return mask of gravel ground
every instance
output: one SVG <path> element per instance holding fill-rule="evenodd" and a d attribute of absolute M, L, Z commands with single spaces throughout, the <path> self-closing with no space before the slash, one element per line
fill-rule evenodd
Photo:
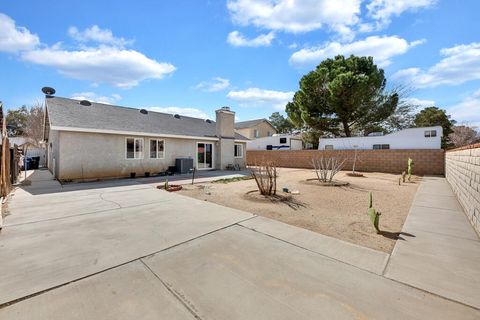
<path fill-rule="evenodd" d="M 227 183 L 205 183 L 193 185 L 184 185 L 184 189 L 180 193 L 184 195 L 257 214 L 326 235 L 371 248 L 389 253 L 393 250 L 396 241 L 409 236 L 399 234 L 406 218 L 421 178 L 412 176 L 412 182 L 398 185 L 399 175 L 379 173 L 364 173 L 365 177 L 348 177 L 345 172 L 339 172 L 335 178 L 340 181 L 349 182 L 349 186 L 322 186 L 315 180 L 306 180 L 317 177 L 313 170 L 280 168 L 277 183 L 278 197 L 268 199 L 258 194 L 255 180 L 246 180 Z M 381 234 L 377 234 L 367 217 L 368 197 L 369 190 L 373 193 L 374 207 L 381 212 L 380 223 Z M 287 194 L 281 191 L 284 186 L 290 190 L 299 191 L 298 195 Z"/>

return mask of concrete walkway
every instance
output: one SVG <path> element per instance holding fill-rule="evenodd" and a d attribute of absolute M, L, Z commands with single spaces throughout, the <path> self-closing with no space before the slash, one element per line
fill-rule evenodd
<path fill-rule="evenodd" d="M 45 172 L 39 172 L 32 178 L 33 184 L 16 191 L 9 204 L 10 215 L 6 219 L 7 225 L 0 235 L 0 319 L 242 319 L 426 319 L 480 319 L 480 311 L 463 303 L 456 302 L 383 276 L 389 255 L 240 211 L 162 191 L 145 184 L 133 182 L 123 183 L 116 181 L 60 186 Z"/>
<path fill-rule="evenodd" d="M 397 241 L 386 270 L 385 276 L 390 278 L 480 309 L 480 239 L 469 222 L 445 178 L 435 177 L 425 177 L 417 192 L 409 214 L 402 231 L 416 236 L 410 237 L 405 241 Z"/>

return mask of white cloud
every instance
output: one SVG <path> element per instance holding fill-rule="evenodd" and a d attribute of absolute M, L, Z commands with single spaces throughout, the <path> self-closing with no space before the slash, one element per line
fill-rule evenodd
<path fill-rule="evenodd" d="M 230 91 L 226 96 L 231 99 L 240 103 L 240 106 L 249 107 L 259 106 L 270 105 L 279 110 L 284 110 L 285 106 L 288 102 L 292 100 L 294 92 L 287 92 L 279 91 L 267 90 L 256 88 L 247 88 L 249 89 L 238 91 Z"/>
<path fill-rule="evenodd" d="M 72 94 L 71 98 L 77 100 L 88 100 L 92 102 L 102 103 L 107 104 L 114 104 L 121 100 L 122 98 L 121 96 L 117 94 L 113 94 L 109 96 L 105 96 L 99 95 L 93 92 L 78 92 L 80 93 L 76 93 Z"/>
<path fill-rule="evenodd" d="M 339 54 L 347 56 L 352 54 L 362 56 L 373 56 L 376 63 L 382 66 L 390 65 L 392 57 L 406 53 L 411 48 L 424 42 L 424 40 L 414 41 L 410 43 L 406 40 L 397 36 L 370 36 L 365 39 L 345 44 L 338 42 L 329 42 L 322 46 L 302 49 L 293 53 L 289 60 L 291 64 L 299 66 L 310 66 L 319 64 L 323 60 L 327 58 L 331 58 Z"/>
<path fill-rule="evenodd" d="M 423 108 L 427 107 L 436 106 L 435 101 L 426 99 L 424 99 L 412 98 L 414 97 L 405 99 L 405 102 L 409 104 Z"/>
<path fill-rule="evenodd" d="M 4 14 L 0 13 L 0 51 L 15 52 L 32 49 L 41 43 L 37 35 L 31 33 L 27 28 L 23 27 L 16 26 L 15 21 L 8 16 Z"/>
<path fill-rule="evenodd" d="M 333 30 L 341 31 L 357 23 L 359 19 L 361 0 L 250 0 L 227 0 L 227 7 L 234 22 L 243 26 L 251 25 L 270 30 L 276 30 L 297 33 L 306 32 L 319 29 L 326 25 Z"/>
<path fill-rule="evenodd" d="M 71 27 L 67 30 L 70 37 L 79 42 L 85 43 L 90 42 L 94 42 L 102 44 L 107 44 L 117 46 L 124 46 L 133 43 L 133 40 L 127 40 L 123 38 L 119 38 L 114 36 L 111 30 L 107 29 L 100 29 L 97 25 L 93 25 L 93 26 L 82 31 L 80 31 L 75 27 Z"/>
<path fill-rule="evenodd" d="M 172 106 L 168 107 L 151 107 L 145 108 L 152 111 L 166 113 L 173 114 L 177 114 L 190 117 L 205 119 L 209 119 L 209 118 L 206 113 L 196 108 L 183 107 L 179 107 Z"/>
<path fill-rule="evenodd" d="M 472 43 L 465 45 L 459 45 L 449 48 L 441 49 L 440 54 L 444 57 L 439 62 L 427 70 L 423 70 L 419 68 L 410 68 L 401 70 L 395 73 L 392 78 L 406 82 L 415 87 L 434 87 L 440 85 L 458 85 L 468 81 L 480 79 L 480 43 Z"/>
<path fill-rule="evenodd" d="M 453 119 L 460 123 L 466 123 L 473 126 L 480 126 L 480 90 L 478 90 L 469 96 L 459 103 L 448 108 L 447 109 L 448 113 L 452 116 Z"/>
<path fill-rule="evenodd" d="M 233 31 L 228 34 L 227 41 L 230 44 L 234 46 L 258 47 L 263 46 L 270 46 L 272 41 L 275 37 L 275 33 L 271 32 L 267 34 L 262 34 L 252 39 L 248 39 L 242 34 L 238 31 Z"/>
<path fill-rule="evenodd" d="M 208 92 L 216 92 L 224 90 L 230 86 L 230 82 L 229 79 L 227 79 L 219 77 L 215 77 L 210 81 L 203 81 L 199 83 L 195 86 L 195 90 L 196 89 Z"/>
<path fill-rule="evenodd" d="M 377 21 L 376 29 L 389 25 L 393 16 L 400 16 L 403 12 L 408 11 L 413 11 L 430 7 L 436 4 L 437 0 L 372 0 L 366 7 L 368 12 L 368 16 Z"/>
<path fill-rule="evenodd" d="M 113 47 L 108 47 L 102 46 L 94 48 L 87 48 L 71 51 L 63 50 L 57 46 L 48 48 L 31 50 L 22 54 L 22 59 L 36 64 L 48 66 L 56 68 L 61 74 L 75 79 L 84 80 L 88 80 L 97 83 L 104 83 L 121 88 L 129 88 L 138 85 L 140 81 L 147 79 L 160 79 L 169 74 L 175 71 L 176 68 L 170 63 L 158 62 L 145 56 L 140 52 Z"/>

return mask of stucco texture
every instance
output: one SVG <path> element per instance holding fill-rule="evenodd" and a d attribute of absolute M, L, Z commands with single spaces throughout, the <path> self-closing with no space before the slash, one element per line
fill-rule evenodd
<path fill-rule="evenodd" d="M 55 163 L 49 166 L 52 172 L 55 166 L 56 179 L 65 180 L 94 179 L 106 178 L 127 177 L 133 172 L 138 176 L 144 176 L 146 172 L 153 174 L 164 171 L 170 166 L 175 166 L 175 158 L 188 157 L 193 158 L 196 167 L 197 149 L 197 142 L 205 142 L 213 144 L 215 156 L 217 156 L 217 149 L 219 149 L 219 141 L 206 141 L 190 139 L 182 139 L 151 137 L 146 136 L 140 137 L 135 135 L 135 138 L 144 138 L 143 159 L 126 159 L 126 140 L 127 136 L 123 135 L 91 133 L 60 131 L 58 135 L 58 141 L 51 143 L 57 143 L 60 148 L 53 148 L 59 152 L 55 157 Z M 149 139 L 159 139 L 164 140 L 164 159 L 150 159 L 149 155 L 150 147 Z M 232 163 L 238 163 L 241 167 L 245 167 L 245 153 L 243 158 L 232 159 Z M 218 162 L 214 158 L 214 169 L 221 169 Z"/>

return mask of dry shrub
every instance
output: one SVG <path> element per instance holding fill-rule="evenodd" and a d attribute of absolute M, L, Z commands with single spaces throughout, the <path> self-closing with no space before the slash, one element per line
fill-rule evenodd
<path fill-rule="evenodd" d="M 250 170 L 252 176 L 255 180 L 257 184 L 260 194 L 267 196 L 271 196 L 276 194 L 276 180 L 278 175 L 277 173 L 277 169 L 274 163 L 271 161 L 262 160 L 259 164 L 255 164 L 255 166 L 251 167 Z"/>
<path fill-rule="evenodd" d="M 322 157 L 318 158 L 313 158 L 312 163 L 316 174 L 319 181 L 325 183 L 331 183 L 334 177 L 342 168 L 346 160 L 346 159 L 341 160 L 335 157 L 326 158 Z"/>

